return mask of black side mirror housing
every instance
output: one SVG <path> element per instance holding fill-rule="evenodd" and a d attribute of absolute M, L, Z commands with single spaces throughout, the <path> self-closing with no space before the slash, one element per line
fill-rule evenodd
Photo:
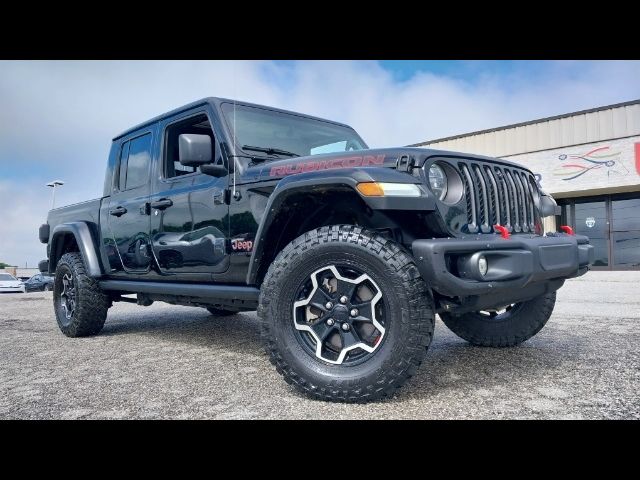
<path fill-rule="evenodd" d="M 204 174 L 219 178 L 228 175 L 228 170 L 222 165 L 218 165 L 206 164 L 200 166 L 200 171 Z"/>
<path fill-rule="evenodd" d="M 179 137 L 179 160 L 181 165 L 192 167 L 196 167 L 211 163 L 212 161 L 212 143 L 211 139 L 208 135 L 194 134 L 181 134 Z"/>

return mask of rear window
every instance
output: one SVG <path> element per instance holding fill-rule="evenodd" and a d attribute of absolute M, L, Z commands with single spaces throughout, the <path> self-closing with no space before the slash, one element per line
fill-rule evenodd
<path fill-rule="evenodd" d="M 151 134 L 149 133 L 126 142 L 122 146 L 120 158 L 119 185 L 119 190 L 129 190 L 146 184 L 148 180 L 151 157 Z"/>

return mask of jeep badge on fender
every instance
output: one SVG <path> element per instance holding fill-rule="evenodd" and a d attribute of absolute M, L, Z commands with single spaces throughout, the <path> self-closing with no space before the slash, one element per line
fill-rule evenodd
<path fill-rule="evenodd" d="M 277 370 L 291 385 L 315 399 L 346 402 L 366 402 L 393 395 L 418 369 L 432 340 L 436 313 L 455 334 L 475 345 L 499 347 L 520 344 L 539 332 L 552 314 L 557 291 L 566 279 L 585 274 L 594 258 L 589 240 L 563 225 L 558 232 L 543 232 L 542 218 L 557 214 L 557 205 L 527 168 L 502 159 L 420 148 L 370 149 L 354 129 L 344 124 L 269 107 L 218 98 L 206 98 L 162 115 L 115 136 L 112 143 L 102 198 L 52 210 L 38 235 L 47 246 L 48 259 L 40 262 L 40 270 L 53 275 L 54 313 L 62 333 L 72 338 L 100 333 L 113 302 L 130 300 L 123 295 L 136 294 L 139 306 L 159 301 L 205 308 L 214 315 L 229 315 L 258 309 L 265 348 Z"/>

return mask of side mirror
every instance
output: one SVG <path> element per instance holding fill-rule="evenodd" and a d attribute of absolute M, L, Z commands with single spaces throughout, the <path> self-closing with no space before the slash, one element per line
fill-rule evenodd
<path fill-rule="evenodd" d="M 179 160 L 181 165 L 192 167 L 195 167 L 207 164 L 212 162 L 212 144 L 211 139 L 208 135 L 192 134 L 181 134 L 179 137 Z"/>
<path fill-rule="evenodd" d="M 204 174 L 219 178 L 227 175 L 228 171 L 223 165 L 217 165 L 208 164 L 200 166 L 200 171 Z"/>

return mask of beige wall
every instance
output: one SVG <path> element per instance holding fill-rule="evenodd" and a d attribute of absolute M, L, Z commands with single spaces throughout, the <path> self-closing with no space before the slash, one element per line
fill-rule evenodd
<path fill-rule="evenodd" d="M 498 157 L 503 157 L 584 144 L 589 144 L 640 135 L 640 100 L 635 103 L 567 116 L 516 126 L 510 126 L 490 131 L 473 133 L 455 138 L 430 141 L 420 146 Z"/>
<path fill-rule="evenodd" d="M 502 157 L 528 167 L 536 175 L 543 189 L 549 193 L 564 196 L 575 196 L 585 192 L 612 193 L 624 191 L 640 191 L 640 153 L 636 154 L 636 149 L 640 150 L 640 136 L 543 151 Z"/>

